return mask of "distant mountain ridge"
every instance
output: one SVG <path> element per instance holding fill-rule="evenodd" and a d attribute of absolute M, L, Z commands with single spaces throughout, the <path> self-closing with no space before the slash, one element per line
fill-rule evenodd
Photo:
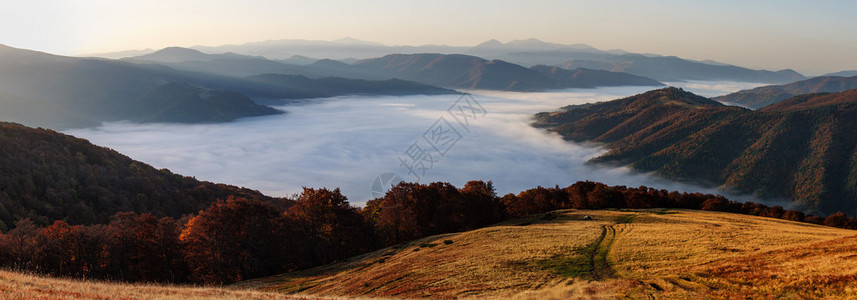
<path fill-rule="evenodd" d="M 498 60 L 491 61 L 473 56 L 454 54 L 421 54 L 407 55 L 393 54 L 379 58 L 362 60 L 355 63 L 354 67 L 384 76 L 409 80 L 446 87 L 470 89 L 507 90 L 528 91 L 549 89 L 554 87 L 545 76 L 521 66 Z"/>
<path fill-rule="evenodd" d="M 536 91 L 567 88 L 592 88 L 602 86 L 636 85 L 649 86 L 659 86 L 663 83 L 650 79 L 623 73 L 586 70 L 576 70 L 552 69 L 542 66 L 529 68 L 499 60 L 488 60 L 474 56 L 455 54 L 393 54 L 378 58 L 362 60 L 352 64 L 353 68 L 377 76 L 384 76 L 405 79 L 435 85 L 455 88 L 521 91 Z"/>
<path fill-rule="evenodd" d="M 124 61 L 162 64 L 177 69 L 196 72 L 203 72 L 228 76 L 241 77 L 266 73 L 274 73 L 292 67 L 290 65 L 270 60 L 260 56 L 249 56 L 232 53 L 216 54 L 206 54 L 194 49 L 175 47 L 168 47 L 150 54 L 134 57 L 125 58 Z"/>
<path fill-rule="evenodd" d="M 17 122 L 28 125 L 59 129 L 94 126 L 110 121 L 202 123 L 231 121 L 239 118 L 280 114 L 284 112 L 254 102 L 250 97 L 270 99 L 284 99 L 278 104 L 285 104 L 292 100 L 359 94 L 407 95 L 418 94 L 457 94 L 455 91 L 415 83 L 398 81 L 377 82 L 358 80 L 313 79 L 293 77 L 289 80 L 314 86 L 314 90 L 286 81 L 271 82 L 252 78 L 242 78 L 208 73 L 201 70 L 178 70 L 153 61 L 113 60 L 65 57 L 0 45 L 0 120 Z M 200 59 L 199 66 L 216 69 L 241 70 L 236 65 L 249 68 L 256 68 L 246 61 L 262 62 L 278 71 L 285 65 L 259 58 L 233 54 L 211 55 L 189 49 L 171 48 L 150 54 L 147 58 L 168 61 L 188 59 Z"/>
<path fill-rule="evenodd" d="M 726 95 L 712 98 L 719 101 L 746 106 L 754 109 L 758 109 L 784 100 L 799 95 L 804 94 L 828 92 L 842 92 L 851 89 L 857 88 L 857 75 L 850 77 L 828 76 L 816 77 L 783 85 L 765 86 L 747 90 L 740 91 Z"/>
<path fill-rule="evenodd" d="M 560 66 L 567 69 L 584 68 L 628 73 L 661 81 L 714 80 L 722 80 L 781 84 L 806 79 L 803 75 L 791 70 L 772 71 L 754 70 L 708 60 L 696 61 L 676 57 L 650 54 L 636 54 L 621 50 L 602 50 L 583 44 L 564 44 L 552 43 L 530 38 L 503 43 L 493 39 L 471 47 L 461 46 L 430 45 L 416 46 L 388 46 L 376 43 L 350 39 L 346 41 L 281 40 L 247 43 L 242 45 L 198 46 L 192 48 L 202 51 L 213 53 L 233 52 L 266 57 L 275 60 L 287 59 L 295 55 L 325 58 L 339 60 L 366 59 L 377 58 L 392 54 L 402 54 L 409 55 L 427 53 L 452 54 L 463 54 L 481 57 L 487 60 L 501 60 L 526 67 L 541 65 Z"/>
<path fill-rule="evenodd" d="M 561 86 L 580 88 L 591 88 L 609 86 L 663 86 L 664 84 L 653 79 L 626 73 L 580 68 L 569 70 L 554 66 L 537 65 L 530 68 L 535 71 L 539 72 L 558 82 Z"/>
<path fill-rule="evenodd" d="M 846 71 L 841 71 L 827 74 L 821 75 L 824 76 L 831 76 L 850 77 L 857 76 L 857 70 L 844 70 Z"/>
<path fill-rule="evenodd" d="M 641 172 L 654 172 L 666 178 L 694 181 L 716 185 L 739 192 L 756 194 L 762 197 L 785 197 L 793 199 L 796 205 L 811 212 L 857 211 L 857 134 L 857 90 L 831 94 L 812 94 L 799 96 L 756 111 L 721 104 L 676 88 L 667 88 L 607 102 L 568 107 L 561 111 L 537 114 L 535 126 L 546 127 L 572 141 L 592 141 L 606 144 L 610 151 L 592 161 L 628 165 Z"/>
<path fill-rule="evenodd" d="M 48 127 L 66 127 L 89 126 L 105 121 L 154 119 L 172 122 L 192 122 L 184 118 L 173 118 L 180 115 L 190 116 L 194 122 L 216 122 L 232 120 L 243 117 L 278 114 L 283 112 L 264 106 L 258 105 L 243 95 L 205 87 L 185 82 L 186 92 L 181 94 L 162 94 L 164 101 L 151 101 L 144 96 L 169 83 L 182 82 L 181 74 L 168 69 L 138 65 L 116 61 L 96 59 L 82 59 L 58 56 L 32 51 L 0 46 L 0 89 L 6 97 L 0 98 L 0 104 L 14 106 L 15 110 L 1 110 L 0 117 L 7 120 Z M 217 95 L 212 100 L 201 95 Z"/>
<path fill-rule="evenodd" d="M 381 80 L 393 78 L 449 88 L 527 91 L 539 91 L 551 89 L 574 88 L 591 88 L 605 86 L 638 85 L 660 86 L 664 84 L 654 80 L 629 74 L 596 70 L 581 69 L 571 73 L 555 68 L 551 71 L 537 68 L 529 68 L 499 60 L 488 60 L 471 55 L 430 53 L 414 54 L 392 54 L 377 58 L 359 60 L 352 64 L 330 59 L 321 59 L 305 65 L 288 65 L 258 57 L 243 56 L 231 54 L 205 54 L 196 50 L 172 47 L 147 55 L 125 59 L 134 62 L 153 62 L 183 70 L 241 77 L 269 74 L 301 75 L 309 78 L 322 79 L 329 77 L 339 77 L 366 80 Z"/>
<path fill-rule="evenodd" d="M 636 54 L 625 54 L 598 60 L 587 59 L 579 60 L 571 60 L 559 65 L 568 68 L 588 68 L 624 72 L 652 78 L 661 81 L 713 80 L 720 80 L 773 83 L 789 83 L 807 78 L 795 71 L 789 69 L 776 71 L 753 70 L 741 67 L 721 64 L 711 64 L 687 60 L 672 56 L 664 56 L 652 57 Z"/>

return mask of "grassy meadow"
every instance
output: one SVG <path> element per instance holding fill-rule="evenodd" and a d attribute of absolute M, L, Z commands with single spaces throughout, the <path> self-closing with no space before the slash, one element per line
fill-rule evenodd
<path fill-rule="evenodd" d="M 322 267 L 239 283 L 240 287 L 300 295 L 311 295 L 410 298 L 514 298 L 519 299 L 622 298 L 773 297 L 788 295 L 803 298 L 857 296 L 857 235 L 855 231 L 761 217 L 706 211 L 649 209 L 633 210 L 560 211 L 525 219 L 518 219 L 478 230 L 435 236 L 388 248 Z M 594 220 L 582 220 L 586 214 Z"/>
<path fill-rule="evenodd" d="M 648 210 L 565 210 L 516 219 L 477 230 L 433 236 L 386 248 L 322 267 L 241 282 L 222 288 L 111 283 L 49 278 L 0 270 L 0 298 L 37 299 L 249 299 L 400 298 L 584 299 L 617 298 L 633 299 L 740 298 L 857 298 L 857 235 L 855 231 L 761 217 L 705 211 L 652 209 Z"/>

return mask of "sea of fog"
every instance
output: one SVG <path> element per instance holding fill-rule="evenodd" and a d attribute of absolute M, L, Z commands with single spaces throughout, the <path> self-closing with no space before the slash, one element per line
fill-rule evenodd
<path fill-rule="evenodd" d="M 372 183 L 381 174 L 396 175 L 407 181 L 431 182 L 444 181 L 460 187 L 469 180 L 493 181 L 498 194 L 514 193 L 537 186 L 566 186 L 579 180 L 591 180 L 613 185 L 639 186 L 643 185 L 673 190 L 719 193 L 713 189 L 679 183 L 632 172 L 627 168 L 592 167 L 584 163 L 605 150 L 599 148 L 566 142 L 559 136 L 530 126 L 532 114 L 555 110 L 561 106 L 611 100 L 648 91 L 652 87 L 616 87 L 593 89 L 575 89 L 538 93 L 472 91 L 472 98 L 461 99 L 460 95 L 344 97 L 315 100 L 310 104 L 277 107 L 288 112 L 282 115 L 251 118 L 220 124 L 162 124 L 106 123 L 96 128 L 69 130 L 65 133 L 90 140 L 94 144 L 109 147 L 140 161 L 197 179 L 230 184 L 256 189 L 273 196 L 287 196 L 301 191 L 302 187 L 339 187 L 353 204 L 360 205 L 372 197 Z M 757 86 L 752 84 L 723 82 L 671 83 L 704 96 L 713 96 Z"/>

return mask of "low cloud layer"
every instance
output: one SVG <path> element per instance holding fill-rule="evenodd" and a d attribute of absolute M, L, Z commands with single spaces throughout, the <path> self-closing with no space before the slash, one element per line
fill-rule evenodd
<path fill-rule="evenodd" d="M 245 119 L 230 123 L 198 125 L 109 123 L 97 128 L 72 130 L 67 133 L 116 150 L 133 158 L 183 175 L 256 189 L 270 195 L 283 196 L 299 192 L 302 187 L 340 187 L 354 204 L 360 205 L 370 198 L 372 180 L 384 173 L 395 173 L 408 181 L 414 181 L 398 160 L 442 116 L 453 123 L 446 110 L 460 97 L 453 95 L 440 96 L 370 97 L 341 97 L 321 100 L 314 104 L 282 107 L 288 114 Z M 528 126 L 534 113 L 554 110 L 560 106 L 616 99 L 646 91 L 646 87 L 622 87 L 588 90 L 569 90 L 546 93 L 515 93 L 476 91 L 473 96 L 488 113 L 469 122 L 468 131 L 459 129 L 462 136 L 442 157 L 435 157 L 436 161 L 419 182 L 447 181 L 459 187 L 469 180 L 492 180 L 499 194 L 514 193 L 537 186 L 565 186 L 580 180 L 600 181 L 611 185 L 646 186 L 684 191 L 719 192 L 715 190 L 665 180 L 632 172 L 626 168 L 595 168 L 585 165 L 586 161 L 604 151 L 600 148 L 565 142 L 559 136 Z M 696 82 L 684 87 L 690 91 L 701 90 L 703 95 L 722 94 L 735 91 L 736 86 L 728 83 L 707 84 Z"/>

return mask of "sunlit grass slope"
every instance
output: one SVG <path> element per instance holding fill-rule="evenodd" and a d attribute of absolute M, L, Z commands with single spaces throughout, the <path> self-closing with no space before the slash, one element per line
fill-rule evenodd
<path fill-rule="evenodd" d="M 521 299 L 570 298 L 640 298 L 775 297 L 779 295 L 791 295 L 801 298 L 825 297 L 857 297 L 857 231 L 846 230 L 767 218 L 725 213 L 682 210 L 614 210 L 580 211 L 568 210 L 513 221 L 473 231 L 435 236 L 380 250 L 327 266 L 239 283 L 238 287 L 301 295 L 347 296 L 393 298 L 517 298 Z M 582 220 L 586 214 L 594 220 Z"/>
<path fill-rule="evenodd" d="M 113 283 L 79 280 L 59 279 L 25 274 L 7 271 L 0 271 L 0 299 L 100 299 L 104 300 L 121 299 L 125 300 L 136 299 L 272 299 L 317 299 L 313 298 L 292 296 L 275 293 L 233 289 L 160 285 L 152 284 L 131 284 Z"/>

